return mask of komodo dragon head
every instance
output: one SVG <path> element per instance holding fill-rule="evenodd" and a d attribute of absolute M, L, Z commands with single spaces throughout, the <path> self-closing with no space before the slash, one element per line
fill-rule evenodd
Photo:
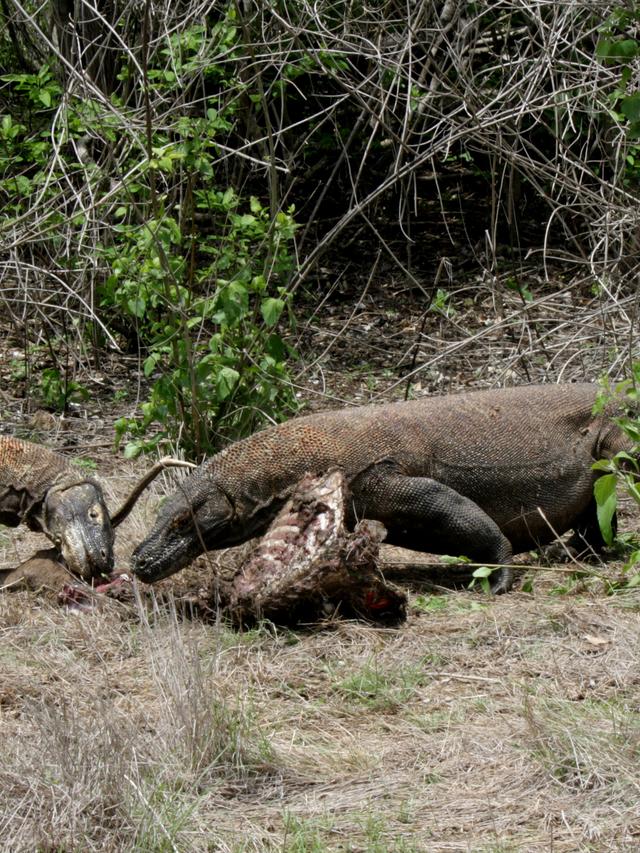
<path fill-rule="evenodd" d="M 132 557 L 132 570 L 140 580 L 150 583 L 160 580 L 180 570 L 204 551 L 233 546 L 249 538 L 246 525 L 240 525 L 232 500 L 213 478 L 195 475 L 186 479 L 179 490 L 165 502 L 158 514 L 155 525 L 144 541 L 134 550 Z"/>
<path fill-rule="evenodd" d="M 41 510 L 31 522 L 30 526 L 41 529 L 57 548 L 70 571 L 86 579 L 111 572 L 113 568 L 113 551 L 114 537 L 113 528 L 100 484 L 92 480 L 83 480 L 68 485 L 62 484 L 52 486 L 45 494 Z"/>
<path fill-rule="evenodd" d="M 68 568 L 74 573 L 86 579 L 111 573 L 114 564 L 113 547 L 115 530 L 128 515 L 142 492 L 161 470 L 170 466 L 193 467 L 191 463 L 163 457 L 136 484 L 120 509 L 110 516 L 100 484 L 90 478 L 67 485 L 54 485 L 48 489 L 43 500 L 41 514 L 37 519 L 43 532 L 49 537 L 61 554 Z"/>

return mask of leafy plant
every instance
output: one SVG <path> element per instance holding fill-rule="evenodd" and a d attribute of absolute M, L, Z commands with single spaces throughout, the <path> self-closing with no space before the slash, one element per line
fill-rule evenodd
<path fill-rule="evenodd" d="M 129 457 L 154 448 L 167 440 L 180 443 L 187 453 L 198 456 L 215 448 L 221 435 L 234 438 L 252 429 L 266 414 L 275 415 L 295 408 L 295 397 L 287 381 L 286 362 L 292 352 L 277 329 L 283 317 L 289 319 L 289 298 L 283 283 L 293 263 L 288 248 L 296 228 L 291 211 L 277 213 L 273 220 L 256 197 L 250 199 L 248 212 L 234 191 L 204 189 L 193 192 L 196 204 L 204 203 L 220 231 L 194 245 L 193 238 L 183 238 L 177 221 L 167 214 L 143 226 L 129 225 L 120 227 L 121 242 L 104 253 L 112 262 L 112 272 L 102 293 L 103 304 L 117 305 L 148 351 L 142 369 L 151 383 L 149 398 L 141 407 L 142 417 L 123 418 L 116 423 L 117 439 L 131 436 L 124 453 Z M 189 258 L 196 254 L 203 260 L 196 271 Z"/>
<path fill-rule="evenodd" d="M 598 522 L 605 542 L 613 546 L 615 534 L 613 521 L 617 506 L 617 489 L 621 486 L 636 502 L 640 505 L 640 421 L 636 414 L 640 400 L 640 363 L 634 363 L 632 371 L 632 379 L 616 383 L 613 387 L 606 381 L 598 397 L 594 411 L 600 414 L 609 408 L 620 413 L 613 419 L 630 441 L 631 449 L 619 452 L 610 459 L 599 460 L 592 466 L 595 471 L 602 472 L 594 484 L 594 493 L 597 505 Z M 627 565 L 627 571 L 635 567 L 640 559 L 640 553 L 635 548 Z"/>
<path fill-rule="evenodd" d="M 70 403 L 86 400 L 89 396 L 87 389 L 76 381 L 69 378 L 68 374 L 55 367 L 42 369 L 38 384 L 38 390 L 46 406 L 56 411 L 64 412 Z"/>

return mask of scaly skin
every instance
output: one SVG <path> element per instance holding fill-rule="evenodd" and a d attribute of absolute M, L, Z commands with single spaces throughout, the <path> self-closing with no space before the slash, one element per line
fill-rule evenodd
<path fill-rule="evenodd" d="M 628 448 L 626 436 L 606 417 L 591 414 L 598 388 L 588 385 L 545 385 L 472 392 L 405 402 L 325 412 L 295 419 L 257 433 L 215 455 L 186 480 L 162 508 L 154 528 L 133 553 L 132 570 L 141 579 L 150 583 L 178 571 L 203 551 L 237 545 L 263 532 L 304 473 L 321 474 L 335 466 L 343 469 L 352 494 L 352 517 L 378 519 L 388 528 L 387 542 L 420 551 L 465 555 L 477 562 L 507 564 L 514 554 L 544 544 L 571 528 L 597 550 L 603 544 L 595 519 L 592 461 Z M 504 592 L 512 585 L 511 571 L 505 569 L 493 591 Z"/>

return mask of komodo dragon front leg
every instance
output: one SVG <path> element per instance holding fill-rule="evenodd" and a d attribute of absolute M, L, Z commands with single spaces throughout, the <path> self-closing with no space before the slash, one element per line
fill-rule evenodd
<path fill-rule="evenodd" d="M 389 465 L 379 464 L 360 475 L 351 485 L 356 516 L 380 520 L 388 530 L 386 541 L 391 544 L 422 552 L 465 555 L 475 562 L 492 564 L 508 564 L 512 557 L 512 546 L 496 523 L 473 501 L 447 486 L 431 478 L 404 475 Z M 491 587 L 493 593 L 507 592 L 513 584 L 513 570 L 505 566 Z"/>

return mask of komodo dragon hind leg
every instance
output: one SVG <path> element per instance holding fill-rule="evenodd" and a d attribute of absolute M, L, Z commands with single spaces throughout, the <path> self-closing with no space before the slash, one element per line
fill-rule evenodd
<path fill-rule="evenodd" d="M 475 562 L 493 564 L 510 563 L 512 556 L 511 545 L 498 526 L 476 503 L 447 486 L 431 478 L 406 476 L 385 465 L 380 465 L 365 472 L 352 483 L 355 511 L 361 517 L 380 520 L 388 529 L 387 542 L 414 550 L 438 554 L 464 555 Z M 501 593 L 509 590 L 513 582 L 513 571 L 506 567 L 500 571 L 498 579 L 491 585 L 492 592 Z"/>

